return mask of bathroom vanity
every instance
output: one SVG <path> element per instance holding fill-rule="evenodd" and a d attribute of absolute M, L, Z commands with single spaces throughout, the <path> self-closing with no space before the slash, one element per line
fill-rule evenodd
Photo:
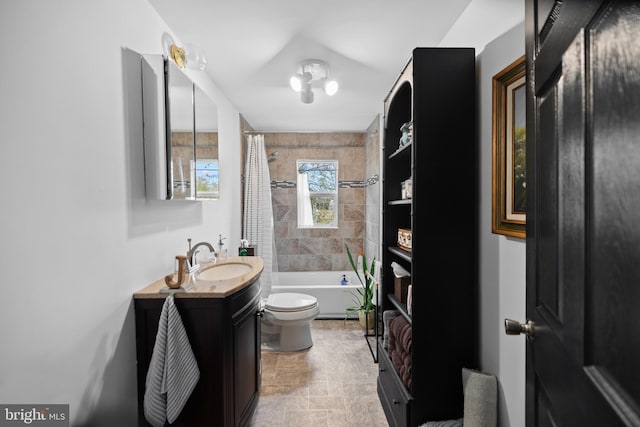
<path fill-rule="evenodd" d="M 257 404 L 260 375 L 260 288 L 258 280 L 263 268 L 262 258 L 258 257 L 235 257 L 206 268 L 202 272 L 214 273 L 216 268 L 224 272 L 219 279 L 213 274 L 203 275 L 208 280 L 197 281 L 192 289 L 187 292 L 174 294 L 174 298 L 200 371 L 200 379 L 179 417 L 171 426 L 242 426 L 247 425 Z M 153 350 L 163 303 L 168 294 L 160 292 L 165 280 L 161 279 L 134 294 L 137 350 L 138 412 L 138 426 L 150 426 L 144 416 L 143 403 L 146 377 Z M 249 267 L 235 275 L 227 273 L 242 265 Z"/>

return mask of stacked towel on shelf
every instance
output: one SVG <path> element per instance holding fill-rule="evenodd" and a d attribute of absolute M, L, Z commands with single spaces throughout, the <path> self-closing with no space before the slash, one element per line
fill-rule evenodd
<path fill-rule="evenodd" d="M 173 295 L 168 295 L 163 305 L 153 352 L 145 384 L 144 407 L 145 418 L 155 427 L 165 426 L 165 419 L 172 423 L 177 419 L 196 385 L 199 379 L 200 373 L 182 321 L 174 301 Z"/>
<path fill-rule="evenodd" d="M 398 316 L 390 320 L 389 325 L 389 345 L 388 352 L 392 363 L 406 387 L 410 389 L 411 385 L 411 359 L 412 331 L 411 326 L 403 316 Z"/>

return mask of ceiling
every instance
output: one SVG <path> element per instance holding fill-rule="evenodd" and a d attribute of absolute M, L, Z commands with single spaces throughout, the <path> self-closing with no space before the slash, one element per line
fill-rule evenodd
<path fill-rule="evenodd" d="M 328 0 L 314 2 L 293 0 L 148 0 L 173 31 L 177 44 L 193 43 L 199 45 L 207 57 L 208 64 L 205 71 L 252 126 L 258 131 L 364 131 L 382 109 L 382 102 L 410 56 L 413 47 L 448 46 L 475 47 L 477 55 L 488 42 L 524 20 L 524 0 Z M 289 77 L 296 72 L 298 63 L 305 59 L 321 59 L 331 66 L 331 77 L 339 82 L 340 88 L 336 95 L 329 97 L 320 90 L 315 90 L 315 102 L 303 105 L 299 95 L 289 87 Z"/>

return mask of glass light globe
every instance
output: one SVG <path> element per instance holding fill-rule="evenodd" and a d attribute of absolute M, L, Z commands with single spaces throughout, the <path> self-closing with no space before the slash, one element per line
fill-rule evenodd
<path fill-rule="evenodd" d="M 186 53 L 185 58 L 186 66 L 191 69 L 198 70 L 204 70 L 207 64 L 207 60 L 200 46 L 195 44 L 189 43 L 184 46 Z"/>
<path fill-rule="evenodd" d="M 327 95 L 332 96 L 336 94 L 338 90 L 338 83 L 334 80 L 329 80 L 325 82 L 325 85 L 324 89 Z"/>
<path fill-rule="evenodd" d="M 299 75 L 295 75 L 290 77 L 290 85 L 292 89 L 296 92 L 300 92 L 302 89 L 302 81 L 300 76 Z"/>

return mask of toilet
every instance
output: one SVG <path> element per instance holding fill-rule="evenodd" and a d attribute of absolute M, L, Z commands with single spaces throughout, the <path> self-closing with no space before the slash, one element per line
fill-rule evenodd
<path fill-rule="evenodd" d="M 272 350 L 285 352 L 296 351 L 306 349 L 313 345 L 310 329 L 310 323 L 319 313 L 319 306 L 315 297 L 308 295 L 296 293 L 272 293 L 263 301 L 262 336 L 263 344 Z"/>

